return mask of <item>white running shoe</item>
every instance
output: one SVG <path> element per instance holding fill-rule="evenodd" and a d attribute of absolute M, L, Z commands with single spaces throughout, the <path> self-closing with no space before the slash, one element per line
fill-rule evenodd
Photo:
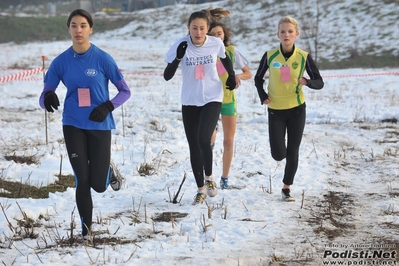
<path fill-rule="evenodd" d="M 119 191 L 122 186 L 123 181 L 124 179 L 122 175 L 120 173 L 113 161 L 111 159 L 110 164 L 110 175 L 111 173 L 110 182 L 111 188 L 115 191 Z"/>
<path fill-rule="evenodd" d="M 216 186 L 216 182 L 214 181 L 213 180 L 212 176 L 207 179 L 205 179 L 205 185 L 207 188 L 207 195 L 211 197 L 215 197 L 218 193 L 217 187 Z"/>
<path fill-rule="evenodd" d="M 290 189 L 282 189 L 281 195 L 282 193 L 282 199 L 287 202 L 294 202 L 295 200 L 295 198 L 290 195 Z"/>
<path fill-rule="evenodd" d="M 193 205 L 195 205 L 202 204 L 205 200 L 207 196 L 207 190 L 205 189 L 201 191 L 199 189 L 198 191 L 195 197 L 194 196 L 194 200 L 192 204 Z"/>

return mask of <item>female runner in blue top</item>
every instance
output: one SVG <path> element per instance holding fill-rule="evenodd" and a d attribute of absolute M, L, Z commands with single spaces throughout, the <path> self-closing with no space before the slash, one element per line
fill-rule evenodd
<path fill-rule="evenodd" d="M 67 21 L 68 30 L 72 39 L 72 46 L 55 58 L 51 64 L 45 76 L 44 83 L 44 88 L 39 100 L 40 106 L 50 112 L 54 112 L 54 108 L 58 111 L 59 101 L 55 91 L 61 81 L 67 89 L 64 105 L 62 122 L 65 142 L 70 162 L 74 172 L 76 184 L 76 202 L 80 217 L 82 229 L 82 235 L 85 240 L 91 240 L 92 211 L 93 207 L 91 192 L 91 188 L 100 193 L 105 191 L 110 183 L 113 190 L 120 190 L 122 178 L 110 159 L 111 141 L 111 129 L 115 129 L 115 123 L 111 112 L 130 98 L 130 90 L 113 58 L 107 53 L 90 43 L 89 36 L 93 31 L 93 21 L 91 15 L 86 10 L 78 9 L 72 12 Z M 109 91 L 108 84 L 110 80 L 119 91 L 113 99 L 109 100 Z"/>

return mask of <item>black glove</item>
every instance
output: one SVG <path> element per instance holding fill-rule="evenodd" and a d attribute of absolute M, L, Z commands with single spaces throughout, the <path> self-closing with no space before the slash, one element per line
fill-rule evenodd
<path fill-rule="evenodd" d="M 45 94 L 44 98 L 44 102 L 45 108 L 48 112 L 54 112 L 53 108 L 56 110 L 58 110 L 58 106 L 60 106 L 59 100 L 55 92 L 53 91 L 49 91 Z"/>
<path fill-rule="evenodd" d="M 111 101 L 107 101 L 102 104 L 94 108 L 89 117 L 90 120 L 97 122 L 103 122 L 106 118 L 109 113 L 110 112 L 114 110 L 114 106 Z"/>
<path fill-rule="evenodd" d="M 181 60 L 185 54 L 185 52 L 187 48 L 187 41 L 182 41 L 184 42 L 181 42 L 177 48 L 176 55 L 176 59 Z"/>
<path fill-rule="evenodd" d="M 226 81 L 226 88 L 230 90 L 234 90 L 236 86 L 236 82 L 235 73 L 234 75 L 230 75 L 230 73 Z"/>

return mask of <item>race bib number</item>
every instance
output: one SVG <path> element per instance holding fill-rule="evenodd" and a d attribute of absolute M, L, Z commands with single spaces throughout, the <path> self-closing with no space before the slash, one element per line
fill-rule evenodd
<path fill-rule="evenodd" d="M 196 80 L 200 80 L 204 79 L 205 75 L 205 65 L 197 65 L 195 68 L 195 76 Z"/>
<path fill-rule="evenodd" d="M 219 59 L 216 64 L 218 75 L 220 76 L 226 73 L 227 72 L 222 63 Z"/>
<path fill-rule="evenodd" d="M 90 93 L 90 89 L 88 88 L 78 88 L 78 101 L 79 107 L 90 107 L 91 105 Z"/>
<path fill-rule="evenodd" d="M 282 66 L 280 69 L 281 77 L 281 81 L 284 82 L 289 82 L 291 80 L 290 71 L 290 67 L 288 66 Z"/>

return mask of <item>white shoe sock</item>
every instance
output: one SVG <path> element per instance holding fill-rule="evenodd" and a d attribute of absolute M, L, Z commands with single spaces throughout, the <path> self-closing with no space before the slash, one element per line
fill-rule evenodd
<path fill-rule="evenodd" d="M 213 175 L 209 175 L 211 176 L 205 176 L 205 180 L 210 181 L 215 181 L 213 179 Z"/>

